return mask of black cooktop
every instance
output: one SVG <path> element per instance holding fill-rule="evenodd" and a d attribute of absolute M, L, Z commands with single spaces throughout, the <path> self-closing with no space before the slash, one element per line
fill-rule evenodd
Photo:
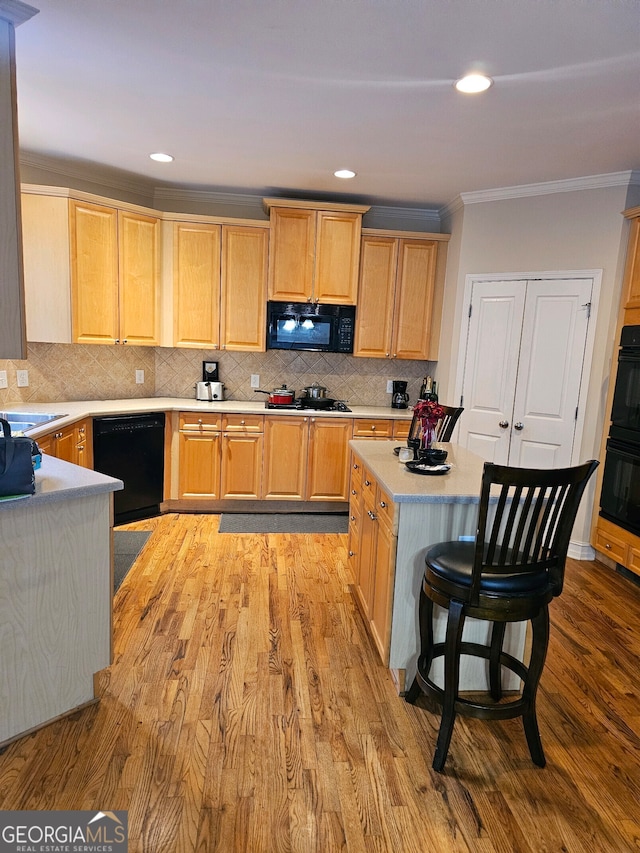
<path fill-rule="evenodd" d="M 335 401 L 331 407 L 326 406 L 318 407 L 304 403 L 300 400 L 295 400 L 291 403 L 285 404 L 270 403 L 269 401 L 265 402 L 265 408 L 269 409 L 286 410 L 305 410 L 317 412 L 334 412 L 338 411 L 347 413 L 353 411 L 342 401 Z"/>

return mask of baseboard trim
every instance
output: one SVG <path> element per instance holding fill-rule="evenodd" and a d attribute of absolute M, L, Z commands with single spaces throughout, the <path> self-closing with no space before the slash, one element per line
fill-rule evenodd
<path fill-rule="evenodd" d="M 589 561 L 594 560 L 596 555 L 594 548 L 589 543 L 581 542 L 571 541 L 567 552 L 569 557 L 576 560 Z"/>

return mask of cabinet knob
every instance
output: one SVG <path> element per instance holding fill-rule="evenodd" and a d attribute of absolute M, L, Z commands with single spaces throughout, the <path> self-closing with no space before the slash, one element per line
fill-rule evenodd
<path fill-rule="evenodd" d="M 501 420 L 498 425 L 502 428 L 505 429 L 509 427 L 509 421 L 505 420 Z"/>
<path fill-rule="evenodd" d="M 121 342 L 124 344 L 127 344 L 128 343 L 127 339 L 125 339 Z"/>
<path fill-rule="evenodd" d="M 198 419 L 198 423 L 199 425 L 203 425 L 203 423 L 202 419 Z"/>
<path fill-rule="evenodd" d="M 385 357 L 389 358 L 390 356 L 390 352 L 386 352 L 385 355 Z"/>
<path fill-rule="evenodd" d="M 244 421 L 246 420 L 241 420 L 240 424 L 243 426 L 244 426 L 246 422 Z"/>
<path fill-rule="evenodd" d="M 355 552 L 351 551 L 348 552 L 349 557 L 353 557 L 355 554 Z"/>
<path fill-rule="evenodd" d="M 351 494 L 355 496 L 357 493 L 358 492 L 354 489 L 352 489 Z"/>
<path fill-rule="evenodd" d="M 353 469 L 356 470 L 360 469 L 359 468 L 359 465 L 356 463 L 353 464 Z"/>
<path fill-rule="evenodd" d="M 380 504 L 379 504 L 381 508 L 386 508 L 387 505 L 385 501 L 380 501 Z"/>
<path fill-rule="evenodd" d="M 353 515 L 351 515 L 350 518 L 351 521 L 355 521 L 355 516 Z"/>
<path fill-rule="evenodd" d="M 392 358 L 396 358 L 397 356 L 397 354 L 395 353 L 393 353 Z"/>
<path fill-rule="evenodd" d="M 516 422 L 514 425 L 514 429 L 518 431 L 520 431 L 524 429 L 524 423 L 520 422 Z"/>
<path fill-rule="evenodd" d="M 364 480 L 365 484 L 367 487 L 371 485 L 371 481 L 370 481 L 367 479 Z"/>
<path fill-rule="evenodd" d="M 609 550 L 611 549 L 611 545 L 608 543 L 606 543 L 605 546 L 605 548 Z"/>
<path fill-rule="evenodd" d="M 114 343 L 117 344 L 121 343 L 120 342 L 120 339 L 115 339 Z"/>
<path fill-rule="evenodd" d="M 371 425 L 371 431 L 375 431 L 376 427 L 375 425 Z"/>

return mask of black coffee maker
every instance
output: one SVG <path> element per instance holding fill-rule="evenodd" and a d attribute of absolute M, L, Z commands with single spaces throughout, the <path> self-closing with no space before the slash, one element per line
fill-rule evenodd
<path fill-rule="evenodd" d="M 392 398 L 391 407 L 397 409 L 404 409 L 408 408 L 409 395 L 406 390 L 408 383 L 407 381 L 393 381 L 392 386 Z"/>

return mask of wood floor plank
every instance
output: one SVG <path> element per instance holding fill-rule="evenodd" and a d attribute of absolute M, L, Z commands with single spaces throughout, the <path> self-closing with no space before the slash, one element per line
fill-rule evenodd
<path fill-rule="evenodd" d="M 114 599 L 114 663 L 98 677 L 101 701 L 8 746 L 0 753 L 0 809 L 127 809 L 129 815 L 130 853 L 317 853 L 426 853 L 557 853 L 626 853 L 640 845 L 640 724 L 637 664 L 640 648 L 640 587 L 597 563 L 569 561 L 564 594 L 551 605 L 551 640 L 538 698 L 538 716 L 548 764 L 543 770 L 532 765 L 520 721 L 457 720 L 444 774 L 430 769 L 440 716 L 424 697 L 413 707 L 403 701 L 378 656 L 351 595 L 346 535 L 219 535 L 217 515 L 167 515 L 126 526 L 152 530 L 151 538 Z"/>

